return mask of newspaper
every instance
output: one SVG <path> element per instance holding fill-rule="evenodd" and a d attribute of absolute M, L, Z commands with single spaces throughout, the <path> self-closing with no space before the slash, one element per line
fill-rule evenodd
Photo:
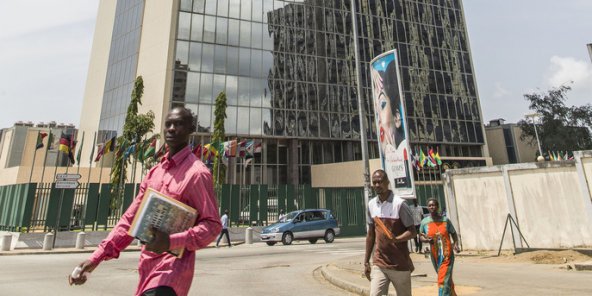
<path fill-rule="evenodd" d="M 152 189 L 148 188 L 146 192 L 129 230 L 128 234 L 144 243 L 149 242 L 154 238 L 150 230 L 150 225 L 158 229 L 169 234 L 178 233 L 187 230 L 193 226 L 197 217 L 197 211 L 191 207 L 181 202 L 156 191 Z M 169 250 L 169 253 L 179 258 L 183 255 L 184 248 L 173 250 Z"/>

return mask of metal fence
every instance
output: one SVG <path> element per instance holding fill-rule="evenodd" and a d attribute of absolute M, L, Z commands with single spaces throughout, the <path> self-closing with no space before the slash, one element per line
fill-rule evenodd
<path fill-rule="evenodd" d="M 55 183 L 29 183 L 4 186 L 0 186 L 0 230 L 23 232 L 46 232 L 57 228 L 60 231 L 91 230 L 89 231 L 106 230 L 114 226 L 131 203 L 138 188 L 138 184 L 125 184 L 123 196 L 114 199 L 110 193 L 110 184 L 83 183 L 75 189 L 55 189 Z M 238 226 L 268 225 L 277 222 L 280 210 L 287 212 L 308 208 L 325 208 L 331 210 L 338 221 L 344 235 L 360 235 L 365 233 L 365 221 L 363 188 L 313 188 L 309 185 L 267 185 L 263 184 L 243 185 L 224 184 L 216 191 L 220 212 L 229 209 L 231 225 Z M 437 197 L 443 204 L 444 194 L 441 185 L 419 185 L 415 187 L 421 205 L 429 197 Z"/>

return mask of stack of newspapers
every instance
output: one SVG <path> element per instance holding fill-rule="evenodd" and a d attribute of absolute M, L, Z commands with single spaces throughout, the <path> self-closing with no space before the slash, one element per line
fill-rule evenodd
<path fill-rule="evenodd" d="M 181 202 L 149 188 L 146 192 L 129 230 L 129 235 L 138 239 L 143 243 L 148 243 L 152 241 L 153 235 L 150 229 L 151 226 L 166 233 L 171 234 L 182 232 L 194 226 L 197 216 L 197 210 Z M 184 248 L 169 251 L 169 253 L 179 258 L 183 255 Z"/>

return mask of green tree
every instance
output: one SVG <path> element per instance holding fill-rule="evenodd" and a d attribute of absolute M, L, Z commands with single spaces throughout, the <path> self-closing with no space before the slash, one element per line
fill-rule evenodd
<path fill-rule="evenodd" d="M 215 117 L 214 126 L 214 130 L 212 138 L 212 142 L 221 147 L 223 146 L 219 143 L 223 143 L 225 138 L 225 130 L 224 126 L 226 117 L 227 100 L 225 92 L 220 92 L 216 99 L 215 104 L 215 108 L 214 113 Z M 226 170 L 225 165 L 221 162 L 221 158 L 223 155 L 223 149 L 216 147 L 219 151 L 218 156 L 214 158 L 213 175 L 214 185 L 217 187 L 221 185 L 225 179 L 226 174 Z"/>
<path fill-rule="evenodd" d="M 145 114 L 138 114 L 138 106 L 142 104 L 141 99 L 144 89 L 142 76 L 138 76 L 135 81 L 130 103 L 128 107 L 123 129 L 122 135 L 117 138 L 117 149 L 111 173 L 111 205 L 113 209 L 118 208 L 122 199 L 123 187 L 127 179 L 126 173 L 130 159 L 134 159 L 134 173 L 135 171 L 135 164 L 148 141 L 143 139 L 145 135 L 153 131 L 154 127 L 154 120 L 155 116 L 153 112 L 149 111 Z"/>
<path fill-rule="evenodd" d="M 572 151 L 592 149 L 592 140 L 590 129 L 592 126 L 592 105 L 588 104 L 583 106 L 566 106 L 567 92 L 571 90 L 570 86 L 563 85 L 557 88 L 552 88 L 546 92 L 525 94 L 524 97 L 530 104 L 529 109 L 540 115 L 536 124 L 540 142 L 543 152 L 550 151 Z M 522 130 L 521 140 L 529 140 L 532 145 L 537 145 L 535 131 L 532 121 L 524 120 L 517 122 Z"/>

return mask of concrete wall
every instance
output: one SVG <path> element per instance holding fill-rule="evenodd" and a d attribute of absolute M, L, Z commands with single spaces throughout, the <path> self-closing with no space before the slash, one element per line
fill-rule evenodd
<path fill-rule="evenodd" d="M 508 156 L 506 149 L 506 143 L 504 138 L 502 125 L 495 127 L 487 127 L 485 130 L 488 144 L 489 154 L 492 159 L 494 164 L 505 164 L 509 163 Z"/>
<path fill-rule="evenodd" d="M 508 228 L 504 238 L 503 249 L 513 248 L 513 241 L 518 248 L 527 246 L 519 239 L 518 228 L 531 248 L 559 248 L 592 247 L 592 201 L 590 196 L 592 179 L 592 151 L 575 152 L 576 161 L 560 161 L 465 169 L 449 170 L 445 173 L 446 200 L 449 215 L 460 234 L 463 248 L 471 249 L 494 250 L 499 248 L 508 213 L 516 222 L 518 227 Z M 510 230 L 514 230 L 514 238 Z"/>

